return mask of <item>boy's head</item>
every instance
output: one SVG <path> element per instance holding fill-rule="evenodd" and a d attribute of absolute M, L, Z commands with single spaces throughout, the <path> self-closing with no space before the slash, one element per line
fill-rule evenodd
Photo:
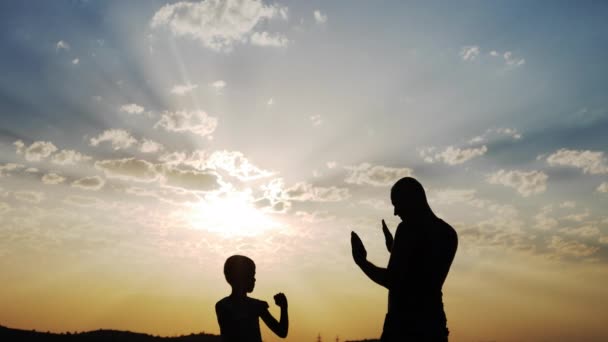
<path fill-rule="evenodd" d="M 253 260 L 245 256 L 239 255 L 233 255 L 227 259 L 224 265 L 224 274 L 227 281 L 233 288 L 241 289 L 247 292 L 252 292 L 255 285 L 255 264 Z"/>

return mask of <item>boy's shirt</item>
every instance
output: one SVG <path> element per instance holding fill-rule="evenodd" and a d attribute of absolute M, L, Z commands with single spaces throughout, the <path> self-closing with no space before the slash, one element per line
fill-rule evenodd
<path fill-rule="evenodd" d="M 269 307 L 267 302 L 248 297 L 240 298 L 233 298 L 229 296 L 217 302 L 215 307 L 222 338 L 223 342 L 262 342 L 259 324 L 259 318 Z"/>

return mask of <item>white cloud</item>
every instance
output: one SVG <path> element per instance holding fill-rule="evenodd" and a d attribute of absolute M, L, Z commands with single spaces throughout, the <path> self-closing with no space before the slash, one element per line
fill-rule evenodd
<path fill-rule="evenodd" d="M 357 166 L 345 166 L 345 169 L 350 171 L 345 180 L 345 183 L 361 185 L 366 184 L 376 186 L 386 186 L 393 185 L 398 180 L 404 177 L 411 176 L 413 175 L 413 171 L 408 168 L 395 168 L 378 165 L 372 165 L 368 163 L 362 163 Z"/>
<path fill-rule="evenodd" d="M 25 172 L 30 173 L 35 173 L 39 172 L 39 169 L 32 167 L 28 167 L 30 168 L 25 169 Z"/>
<path fill-rule="evenodd" d="M 36 141 L 24 150 L 25 155 L 25 159 L 29 161 L 40 161 L 50 156 L 53 152 L 57 151 L 57 147 L 51 142 L 41 141 Z M 15 146 L 17 146 L 17 153 L 21 154 L 25 145 L 19 140 L 14 143 Z"/>
<path fill-rule="evenodd" d="M 329 169 L 333 169 L 337 167 L 337 162 L 333 161 L 328 161 L 326 164 L 327 168 Z"/>
<path fill-rule="evenodd" d="M 20 201 L 24 202 L 33 203 L 39 203 L 45 198 L 44 193 L 40 192 L 32 191 L 17 191 L 13 193 L 15 198 Z"/>
<path fill-rule="evenodd" d="M 131 114 L 140 114 L 144 112 L 144 107 L 141 106 L 134 103 L 129 103 L 131 104 L 126 104 L 121 106 L 120 109 L 120 111 L 125 112 Z"/>
<path fill-rule="evenodd" d="M 12 208 L 8 203 L 4 202 L 0 202 L 0 215 L 3 215 L 7 213 L 12 210 Z"/>
<path fill-rule="evenodd" d="M 541 230 L 550 230 L 558 226 L 559 222 L 554 218 L 553 218 L 551 213 L 553 212 L 552 206 L 548 205 L 549 206 L 544 206 L 538 214 L 534 216 L 535 223 L 534 228 Z"/>
<path fill-rule="evenodd" d="M 457 203 L 467 203 L 472 204 L 477 207 L 482 207 L 484 203 L 479 200 L 476 200 L 476 190 L 472 189 L 455 189 L 449 188 L 447 189 L 440 189 L 431 193 L 429 197 L 429 202 L 436 204 L 444 204 L 449 205 Z"/>
<path fill-rule="evenodd" d="M 582 169 L 584 173 L 593 174 L 608 174 L 608 164 L 604 156 L 603 152 L 586 150 L 577 150 L 559 149 L 559 150 L 550 155 L 546 159 L 550 166 L 567 166 Z"/>
<path fill-rule="evenodd" d="M 316 114 L 318 115 L 314 115 L 310 116 L 310 119 L 313 125 L 314 126 L 318 126 L 322 124 L 323 122 L 323 121 L 320 115 Z"/>
<path fill-rule="evenodd" d="M 164 149 L 163 145 L 157 142 L 147 139 L 143 138 L 141 142 L 139 147 L 139 151 L 143 153 L 155 153 L 160 151 Z"/>
<path fill-rule="evenodd" d="M 90 145 L 97 146 L 101 143 L 106 141 L 111 142 L 112 148 L 115 150 L 126 149 L 137 143 L 136 139 L 130 135 L 130 133 L 124 130 L 120 129 L 112 129 L 105 131 L 96 137 L 90 139 Z"/>
<path fill-rule="evenodd" d="M 72 64 L 74 65 L 78 65 L 80 61 L 79 58 L 76 58 L 72 60 Z"/>
<path fill-rule="evenodd" d="M 480 47 L 475 45 L 471 45 L 473 46 L 465 46 L 461 48 L 460 54 L 461 58 L 465 61 L 475 61 L 480 53 Z"/>
<path fill-rule="evenodd" d="M 456 165 L 461 164 L 474 158 L 483 155 L 487 152 L 487 148 L 484 144 L 483 146 L 475 148 L 460 148 L 449 146 L 443 151 L 435 154 L 431 154 L 434 148 L 426 148 L 419 151 L 421 157 L 427 162 L 432 163 L 438 161 L 442 161 L 449 165 Z"/>
<path fill-rule="evenodd" d="M 49 173 L 42 176 L 42 182 L 45 184 L 50 185 L 54 185 L 59 184 L 65 181 L 66 178 L 55 173 Z"/>
<path fill-rule="evenodd" d="M 577 236 L 583 238 L 588 238 L 597 236 L 600 234 L 600 230 L 596 227 L 592 225 L 585 225 L 575 228 L 566 228 L 560 229 L 560 232 L 564 233 L 564 234 Z"/>
<path fill-rule="evenodd" d="M 61 40 L 56 43 L 56 50 L 58 51 L 63 49 L 64 50 L 70 50 L 70 45 L 66 42 L 62 40 Z"/>
<path fill-rule="evenodd" d="M 227 83 L 223 80 L 218 80 L 211 83 L 210 86 L 214 88 L 218 94 L 221 94 L 223 90 L 227 85 Z"/>
<path fill-rule="evenodd" d="M 104 172 L 104 175 L 108 178 L 114 178 L 124 180 L 130 180 L 138 182 L 153 182 L 158 180 L 160 176 L 155 165 L 147 161 L 133 158 L 105 160 L 95 162 L 95 167 Z"/>
<path fill-rule="evenodd" d="M 562 208 L 575 208 L 576 206 L 576 202 L 572 201 L 565 201 L 561 203 L 560 203 L 559 207 Z"/>
<path fill-rule="evenodd" d="M 231 176 L 236 177 L 240 180 L 245 181 L 268 177 L 273 175 L 273 172 L 261 169 L 249 161 L 241 152 L 235 151 L 227 151 L 216 151 L 207 157 L 205 161 L 204 168 L 210 168 L 223 170 L 228 172 Z"/>
<path fill-rule="evenodd" d="M 63 165 L 72 165 L 78 162 L 83 161 L 87 161 L 92 159 L 92 157 L 85 155 L 73 150 L 62 150 L 52 155 L 52 162 L 56 164 Z"/>
<path fill-rule="evenodd" d="M 176 37 L 188 37 L 200 41 L 205 47 L 217 51 L 230 51 L 236 43 L 246 43 L 256 27 L 260 23 L 277 17 L 287 19 L 287 8 L 276 5 L 266 5 L 260 0 L 223 1 L 219 0 L 208 0 L 199 2 L 179 2 L 165 5 L 154 14 L 150 24 L 152 28 L 166 27 Z"/>
<path fill-rule="evenodd" d="M 555 250 L 558 255 L 578 257 L 584 257 L 589 256 L 595 253 L 600 248 L 596 247 L 592 247 L 580 242 L 569 240 L 565 240 L 558 236 L 553 236 L 551 239 L 548 247 Z"/>
<path fill-rule="evenodd" d="M 599 192 L 606 193 L 608 193 L 608 182 L 602 182 L 597 188 L 596 190 Z"/>
<path fill-rule="evenodd" d="M 329 214 L 329 212 L 325 211 L 316 211 L 312 212 L 300 211 L 295 212 L 295 216 L 300 218 L 303 221 L 309 223 L 316 223 L 328 221 L 332 220 L 336 217 L 334 216 Z"/>
<path fill-rule="evenodd" d="M 216 173 L 208 170 L 204 171 L 194 170 L 184 170 L 172 167 L 165 167 L 162 172 L 162 178 L 161 182 L 166 186 L 181 188 L 188 190 L 205 191 L 209 191 L 218 190 L 220 186 L 220 178 Z"/>
<path fill-rule="evenodd" d="M 525 64 L 525 59 L 521 58 L 517 58 L 513 57 L 513 55 L 511 51 L 506 51 L 503 55 L 505 62 L 508 66 L 512 66 L 516 67 L 521 66 Z"/>
<path fill-rule="evenodd" d="M 495 57 L 499 56 L 499 54 L 496 50 L 492 50 L 489 54 L 491 54 L 489 55 Z"/>
<path fill-rule="evenodd" d="M 81 207 L 105 207 L 105 203 L 100 199 L 88 196 L 72 195 L 64 198 L 63 202 L 70 205 Z"/>
<path fill-rule="evenodd" d="M 22 154 L 24 151 L 25 145 L 22 140 L 18 140 L 13 143 L 13 144 L 16 148 L 16 153 L 18 154 Z"/>
<path fill-rule="evenodd" d="M 286 199 L 294 201 L 332 202 L 343 201 L 351 196 L 347 188 L 339 188 L 334 186 L 328 187 L 317 187 L 305 182 L 300 182 L 285 190 L 284 196 L 285 194 Z"/>
<path fill-rule="evenodd" d="M 171 112 L 165 111 L 162 115 L 160 120 L 155 124 L 154 128 L 161 127 L 168 131 L 179 132 L 191 132 L 203 136 L 211 135 L 217 127 L 218 119 L 209 115 L 203 111 L 198 110 L 196 111 L 181 111 Z"/>
<path fill-rule="evenodd" d="M 270 106 L 272 106 L 274 104 L 274 100 L 275 99 L 271 98 L 267 101 L 267 105 Z"/>
<path fill-rule="evenodd" d="M 76 187 L 85 190 L 87 190 L 96 191 L 101 189 L 105 183 L 105 182 L 101 177 L 97 176 L 92 176 L 90 177 L 85 177 L 72 182 L 71 186 Z"/>
<path fill-rule="evenodd" d="M 512 128 L 497 128 L 493 129 L 489 129 L 485 131 L 482 135 L 474 137 L 475 138 L 470 139 L 469 144 L 476 144 L 484 142 L 491 140 L 495 140 L 499 139 L 503 137 L 508 137 L 514 140 L 519 140 L 522 138 L 522 134 L 517 131 L 516 129 Z"/>
<path fill-rule="evenodd" d="M 283 35 L 279 33 L 274 33 L 274 34 L 264 31 L 262 32 L 255 32 L 251 35 L 250 40 L 252 45 L 261 46 L 281 47 L 289 45 L 289 40 Z"/>
<path fill-rule="evenodd" d="M 24 168 L 25 166 L 21 164 L 11 163 L 5 163 L 7 164 L 0 165 L 0 178 L 3 177 L 9 176 L 11 171 L 15 171 L 15 170 Z"/>
<path fill-rule="evenodd" d="M 522 196 L 526 197 L 530 195 L 544 192 L 546 189 L 546 184 L 548 177 L 546 174 L 541 171 L 531 170 L 533 171 L 524 171 L 516 170 L 506 171 L 501 169 L 498 172 L 488 175 L 487 180 L 490 184 L 498 184 L 516 189 Z"/>
<path fill-rule="evenodd" d="M 314 14 L 315 21 L 318 23 L 326 23 L 328 19 L 327 15 L 323 13 L 318 10 L 315 10 L 313 14 Z"/>
<path fill-rule="evenodd" d="M 604 244 L 608 244 L 608 236 L 603 236 L 599 237 L 599 243 Z"/>
<path fill-rule="evenodd" d="M 198 84 L 193 84 L 187 83 L 189 84 L 175 85 L 171 88 L 170 93 L 178 95 L 184 95 L 191 92 L 195 89 L 198 88 Z"/>

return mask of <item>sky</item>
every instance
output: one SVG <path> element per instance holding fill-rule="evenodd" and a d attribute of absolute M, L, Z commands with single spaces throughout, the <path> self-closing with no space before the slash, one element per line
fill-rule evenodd
<path fill-rule="evenodd" d="M 0 3 L 0 187 L 0 325 L 53 332 L 117 329 L 169 336 L 202 331 L 219 334 L 213 305 L 230 291 L 222 273 L 224 259 L 233 254 L 246 254 L 257 263 L 256 287 L 251 296 L 270 302 L 272 314 L 279 316 L 271 296 L 284 291 L 290 304 L 290 341 L 374 338 L 380 336 L 388 292 L 368 280 L 352 261 L 348 236 L 353 229 L 361 236 L 371 261 L 383 267 L 388 260 L 380 224 L 384 218 L 393 233 L 400 220 L 394 216 L 389 196 L 391 184 L 403 176 L 413 176 L 424 185 L 433 211 L 458 231 L 459 248 L 442 292 L 452 341 L 607 341 L 605 322 L 608 293 L 608 96 L 608 3 L 557 1 L 382 1 L 84 1 L 5 1 Z M 263 326 L 264 341 L 280 340 Z"/>

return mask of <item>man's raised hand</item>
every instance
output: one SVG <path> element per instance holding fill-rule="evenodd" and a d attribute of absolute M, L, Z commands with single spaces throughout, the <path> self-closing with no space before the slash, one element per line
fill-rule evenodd
<path fill-rule="evenodd" d="M 382 218 L 382 230 L 385 238 L 385 242 L 387 249 L 389 252 L 389 254 L 392 250 L 393 242 L 393 237 L 386 224 L 384 220 Z"/>
<path fill-rule="evenodd" d="M 359 264 L 365 261 L 367 256 L 367 252 L 361 240 L 357 234 L 353 231 L 351 233 L 351 245 L 353 258 L 356 264 L 360 265 Z"/>

